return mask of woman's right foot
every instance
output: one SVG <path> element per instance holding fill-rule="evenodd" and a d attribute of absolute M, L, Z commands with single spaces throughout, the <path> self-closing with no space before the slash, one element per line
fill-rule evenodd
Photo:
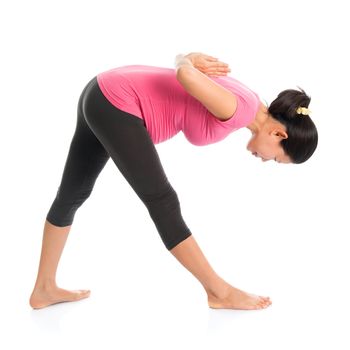
<path fill-rule="evenodd" d="M 208 295 L 208 304 L 210 308 L 217 309 L 230 309 L 251 310 L 260 309 L 268 307 L 272 303 L 269 298 L 248 293 L 238 289 L 230 285 L 226 285 L 226 290 L 223 295 L 219 297 L 211 293 L 207 293 Z"/>
<path fill-rule="evenodd" d="M 46 307 L 53 304 L 65 302 L 77 301 L 90 296 L 90 290 L 75 290 L 71 291 L 56 287 L 44 288 L 35 288 L 31 295 L 29 302 L 30 306 L 34 309 L 38 309 Z"/>

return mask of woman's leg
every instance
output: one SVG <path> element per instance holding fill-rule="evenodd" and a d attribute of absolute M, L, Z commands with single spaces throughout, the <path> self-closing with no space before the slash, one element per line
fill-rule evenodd
<path fill-rule="evenodd" d="M 209 264 L 182 217 L 179 200 L 175 191 L 172 187 L 167 178 L 154 145 L 149 135 L 142 119 L 117 109 L 106 100 L 96 85 L 91 90 L 91 95 L 87 97 L 84 107 L 84 114 L 87 122 L 93 132 L 107 151 L 118 168 L 147 208 L 151 217 L 155 224 L 162 240 L 167 249 L 174 255 L 176 259 L 194 275 L 204 287 L 208 295 L 209 306 L 215 308 L 225 308 L 254 309 L 266 306 L 271 302 L 266 298 L 247 293 L 233 287 L 218 276 Z"/>
<path fill-rule="evenodd" d="M 177 260 L 190 272 L 195 276 L 202 285 L 207 293 L 208 305 L 212 308 L 238 309 L 249 310 L 264 308 L 271 304 L 270 298 L 248 293 L 234 287 L 221 278 L 213 269 L 210 265 L 193 236 L 193 234 L 171 250 L 170 251 Z"/>
<path fill-rule="evenodd" d="M 58 264 L 70 230 L 72 226 L 60 227 L 53 225 L 46 220 L 44 226 L 44 231 L 42 243 L 42 248 L 37 279 L 29 301 L 30 305 L 35 309 L 42 308 L 52 304 L 69 301 L 76 301 L 87 297 L 91 294 L 89 290 L 66 290 L 58 287 L 56 283 L 56 272 Z"/>
<path fill-rule="evenodd" d="M 44 225 L 41 254 L 36 282 L 29 301 L 30 305 L 34 308 L 41 308 L 58 302 L 69 301 L 75 301 L 89 296 L 90 291 L 86 290 L 82 290 L 70 291 L 59 288 L 56 283 L 56 273 L 58 264 L 72 225 L 74 216 L 77 210 L 88 197 L 91 193 L 95 182 L 99 174 L 105 165 L 109 158 L 108 154 L 90 129 L 87 125 L 82 112 L 82 102 L 86 89 L 91 85 L 92 79 L 84 89 L 80 97 L 78 105 L 76 130 L 73 136 L 64 169 L 60 185 L 55 198 L 47 215 Z"/>

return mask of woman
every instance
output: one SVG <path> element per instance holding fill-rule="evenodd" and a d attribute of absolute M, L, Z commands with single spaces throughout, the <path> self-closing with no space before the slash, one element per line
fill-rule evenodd
<path fill-rule="evenodd" d="M 60 185 L 45 221 L 41 255 L 37 279 L 29 303 L 35 310 L 60 302 L 80 300 L 91 295 L 89 290 L 70 291 L 59 288 L 55 282 L 57 266 L 71 227 L 75 213 L 92 192 L 96 179 L 110 157 L 133 189 L 146 206 L 165 246 L 202 284 L 207 294 L 209 307 L 248 310 L 264 308 L 271 304 L 271 298 L 248 293 L 232 286 L 217 274 L 210 265 L 183 219 L 177 194 L 169 182 L 165 173 L 154 145 L 172 137 L 181 130 L 193 145 L 206 145 L 220 141 L 239 128 L 246 127 L 253 133 L 247 148 L 251 153 L 265 161 L 272 160 L 282 163 L 302 163 L 312 155 L 317 145 L 317 130 L 309 115 L 308 107 L 310 99 L 303 90 L 286 90 L 280 93 L 268 108 L 261 103 L 257 94 L 235 79 L 227 76 L 230 69 L 228 65 L 209 55 L 194 52 L 187 55 L 176 55 L 175 69 L 138 65 L 118 67 L 98 74 L 84 88 L 78 103 L 76 130 L 71 143 Z"/>

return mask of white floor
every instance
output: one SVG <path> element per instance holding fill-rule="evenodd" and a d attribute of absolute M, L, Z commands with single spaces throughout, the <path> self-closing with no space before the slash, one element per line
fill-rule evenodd
<path fill-rule="evenodd" d="M 37 349 L 74 349 L 86 347 L 97 349 L 152 349 L 156 347 L 170 349 L 275 349 L 350 349 L 348 313 L 350 313 L 346 241 L 334 243 L 327 242 L 321 234 L 317 245 L 306 239 L 303 247 L 297 235 L 295 240 L 285 236 L 272 244 L 267 234 L 265 241 L 254 234 L 240 235 L 234 240 L 228 238 L 228 231 L 216 234 L 216 239 L 208 240 L 205 235 L 197 234 L 197 239 L 212 265 L 230 283 L 249 292 L 270 296 L 273 303 L 268 309 L 253 311 L 231 310 L 213 310 L 207 306 L 205 293 L 197 280 L 168 253 L 156 235 L 151 222 L 143 221 L 144 231 L 138 230 L 139 222 L 127 224 L 128 219 L 120 219 L 119 224 L 113 224 L 113 217 L 103 214 L 106 219 L 103 225 L 98 225 L 96 220 L 89 218 L 98 208 L 99 197 L 102 192 L 97 190 L 93 200 L 82 209 L 73 227 L 60 263 L 57 279 L 61 287 L 74 289 L 91 288 L 91 297 L 78 302 L 57 304 L 41 310 L 33 310 L 29 307 L 28 300 L 35 277 L 39 253 L 41 235 L 39 222 L 29 222 L 29 227 L 38 228 L 36 232 L 29 232 L 15 236 L 14 230 L 6 237 L 2 236 L 1 271 L 2 275 L 0 322 L 1 326 L 0 349 L 32 348 Z M 136 214 L 142 216 L 143 208 L 136 205 Z M 291 249 L 286 249 L 283 240 L 288 240 Z M 201 226 L 194 220 L 191 227 Z M 16 226 L 25 229 L 21 222 Z M 339 253 L 332 252 L 336 246 Z"/>

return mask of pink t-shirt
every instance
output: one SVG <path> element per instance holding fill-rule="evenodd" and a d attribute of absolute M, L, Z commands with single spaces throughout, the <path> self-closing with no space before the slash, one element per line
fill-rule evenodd
<path fill-rule="evenodd" d="M 227 137 L 230 133 L 251 123 L 257 113 L 260 102 L 259 96 L 239 81 L 229 76 L 215 77 L 209 78 L 228 89 L 237 96 L 237 110 L 229 120 L 220 120 L 209 112 L 202 103 L 189 94 L 177 80 L 175 68 L 169 68 L 141 65 L 127 65 L 108 70 L 97 75 L 98 84 L 102 92 L 111 104 L 120 109 L 144 120 L 148 132 L 154 144 L 160 143 L 176 135 L 179 131 L 183 132 L 187 140 L 194 145 L 201 146 L 217 142 Z"/>

